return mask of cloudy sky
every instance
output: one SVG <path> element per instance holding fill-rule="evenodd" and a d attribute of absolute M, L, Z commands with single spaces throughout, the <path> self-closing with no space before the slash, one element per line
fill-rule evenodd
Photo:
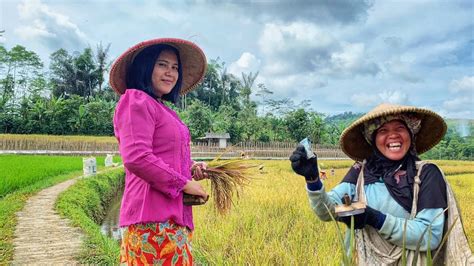
<path fill-rule="evenodd" d="M 233 1 L 201 0 L 194 1 L 90 0 L 26 0 L 22 1 L 0 0 L 0 30 L 6 30 L 0 40 L 7 49 L 19 44 L 37 53 L 47 63 L 50 54 L 60 48 L 70 51 L 81 51 L 88 46 L 95 48 L 98 43 L 111 44 L 110 59 L 114 58 L 129 47 L 141 41 L 158 37 L 176 37 L 191 40 L 203 48 L 209 60 L 218 58 L 227 65 L 227 71 L 241 77 L 242 72 L 260 72 L 256 83 L 262 83 L 273 92 L 273 99 L 290 98 L 295 104 L 307 99 L 311 100 L 311 109 L 326 114 L 337 114 L 346 111 L 365 112 L 382 102 L 414 105 L 431 109 L 448 118 L 474 118 L 474 1 L 446 0 L 374 0 L 291 0 L 237 0 Z"/>

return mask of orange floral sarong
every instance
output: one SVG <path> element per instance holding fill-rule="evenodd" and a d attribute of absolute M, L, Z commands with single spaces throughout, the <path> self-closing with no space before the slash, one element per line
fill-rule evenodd
<path fill-rule="evenodd" d="M 193 265 L 193 258 L 191 253 L 192 249 L 191 245 L 192 233 L 188 228 L 176 224 L 171 220 L 164 223 L 155 223 L 131 225 L 124 228 L 120 254 L 120 261 L 121 265 Z"/>

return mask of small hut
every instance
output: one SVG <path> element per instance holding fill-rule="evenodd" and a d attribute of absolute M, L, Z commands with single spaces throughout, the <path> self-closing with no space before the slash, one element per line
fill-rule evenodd
<path fill-rule="evenodd" d="M 209 132 L 204 135 L 206 136 L 199 139 L 207 140 L 208 144 L 210 145 L 213 143 L 219 143 L 219 148 L 223 148 L 223 149 L 227 148 L 227 140 L 231 138 L 230 137 L 229 133 L 213 133 Z"/>

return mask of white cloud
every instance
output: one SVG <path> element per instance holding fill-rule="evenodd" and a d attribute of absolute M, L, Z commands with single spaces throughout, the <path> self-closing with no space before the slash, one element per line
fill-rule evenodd
<path fill-rule="evenodd" d="M 373 106 L 380 102 L 379 98 L 378 96 L 374 94 L 359 93 L 351 96 L 351 102 L 356 106 L 360 107 L 364 107 Z"/>
<path fill-rule="evenodd" d="M 240 77 L 241 73 L 248 73 L 250 72 L 255 73 L 259 71 L 260 66 L 261 62 L 256 56 L 251 53 L 247 52 L 244 52 L 237 61 L 234 62 L 230 64 L 229 69 L 228 68 L 229 73 L 233 74 L 238 77 Z"/>
<path fill-rule="evenodd" d="M 395 104 L 407 104 L 409 101 L 408 95 L 398 90 L 388 90 L 380 93 L 377 95 L 379 96 L 381 101 Z"/>
<path fill-rule="evenodd" d="M 274 76 L 270 78 L 265 77 L 267 88 L 275 92 L 275 96 L 280 97 L 285 97 L 306 99 L 311 98 L 311 95 L 315 95 L 317 91 L 321 91 L 323 87 L 327 86 L 327 80 L 320 76 L 313 73 L 307 74 L 298 74 L 290 75 Z"/>
<path fill-rule="evenodd" d="M 471 106 L 470 108 L 472 109 L 472 99 L 470 99 L 466 97 L 461 97 L 450 100 L 448 100 L 443 103 L 443 107 L 449 111 L 455 111 L 466 110 L 466 106 Z"/>
<path fill-rule="evenodd" d="M 442 106 L 444 109 L 445 115 L 450 117 L 465 118 L 470 118 L 474 117 L 474 97 L 474 76 L 465 76 L 460 79 L 454 80 L 450 82 L 449 87 L 450 94 L 448 99 L 443 102 Z"/>
<path fill-rule="evenodd" d="M 471 97 L 472 97 L 472 93 L 474 93 L 474 76 L 464 76 L 462 79 L 458 80 L 454 80 L 450 83 L 449 87 L 450 91 L 455 93 L 460 92 L 464 92 L 471 93 Z"/>
<path fill-rule="evenodd" d="M 343 43 L 341 51 L 334 52 L 331 56 L 332 72 L 340 74 L 367 74 L 374 75 L 378 73 L 380 69 L 377 64 L 367 59 L 367 55 L 365 49 L 364 43 Z"/>
<path fill-rule="evenodd" d="M 368 107 L 377 105 L 382 103 L 403 104 L 409 104 L 409 99 L 407 94 L 399 90 L 385 90 L 378 93 L 367 93 L 363 92 L 355 94 L 351 96 L 351 102 L 355 105 L 359 107 Z"/>
<path fill-rule="evenodd" d="M 448 99 L 443 102 L 442 106 L 444 110 L 443 111 L 446 116 L 460 118 L 470 118 L 474 117 L 474 76 L 465 76 L 460 79 L 452 80 L 449 85 L 449 89 L 450 93 Z"/>
<path fill-rule="evenodd" d="M 25 0 L 18 5 L 18 11 L 19 17 L 22 23 L 13 30 L 22 40 L 37 40 L 43 42 L 48 46 L 56 48 L 67 48 L 71 46 L 76 47 L 83 47 L 87 42 L 87 37 L 85 33 L 81 31 L 77 25 L 70 21 L 69 17 L 52 10 L 45 4 L 44 4 L 39 0 Z"/>
<path fill-rule="evenodd" d="M 390 73 L 396 77 L 398 77 L 405 81 L 412 83 L 417 83 L 422 81 L 422 78 L 417 75 L 415 70 L 413 68 L 413 63 L 406 60 L 402 60 L 402 59 L 397 58 L 387 61 L 384 66 L 387 72 Z"/>
<path fill-rule="evenodd" d="M 262 52 L 268 55 L 279 55 L 280 53 L 297 52 L 299 51 L 295 49 L 301 49 L 306 50 L 310 49 L 327 50 L 333 45 L 335 41 L 331 35 L 320 28 L 317 25 L 310 23 L 295 22 L 287 25 L 282 24 L 268 23 L 264 25 L 263 32 L 258 42 Z"/>
<path fill-rule="evenodd" d="M 376 75 L 380 70 L 379 66 L 372 59 L 368 52 L 364 43 L 358 42 L 353 43 L 339 40 L 333 37 L 329 28 L 324 28 L 312 23 L 295 22 L 287 25 L 281 24 L 269 23 L 265 24 L 259 43 L 259 47 L 265 56 L 265 62 L 264 71 L 270 75 L 279 75 L 286 74 L 293 75 L 303 73 L 316 73 L 323 76 L 330 75 L 336 78 L 343 78 L 352 77 L 358 75 Z"/>
<path fill-rule="evenodd" d="M 219 58 L 228 64 L 228 71 L 240 77 L 241 72 L 260 72 L 255 84 L 264 83 L 267 88 L 275 92 L 274 99 L 289 98 L 296 102 L 305 99 L 316 101 L 315 110 L 329 113 L 347 111 L 365 111 L 383 101 L 406 103 L 408 99 L 418 106 L 426 106 L 450 117 L 461 115 L 474 119 L 473 105 L 472 42 L 470 36 L 474 24 L 472 20 L 473 6 L 467 1 L 341 1 L 314 1 L 300 0 L 283 3 L 276 1 L 235 1 L 218 3 L 214 0 L 180 1 L 161 3 L 146 2 L 138 5 L 131 0 L 109 1 L 72 1 L 38 0 L 0 1 L 4 36 L 0 38 L 6 48 L 19 44 L 39 54 L 45 60 L 55 49 L 63 48 L 69 51 L 78 51 L 91 42 L 92 48 L 96 42 L 111 43 L 110 58 L 117 56 L 125 49 L 140 41 L 152 38 L 169 36 L 190 39 L 202 47 L 208 59 Z M 389 87 L 389 91 L 382 92 L 381 88 Z M 425 15 L 420 17 L 420 9 Z"/>
<path fill-rule="evenodd" d="M 55 37 L 55 34 L 52 33 L 47 30 L 46 27 L 42 21 L 38 20 L 34 20 L 32 24 L 33 25 L 29 25 L 21 26 L 16 29 L 15 28 L 15 33 L 19 35 L 21 39 L 28 40 L 33 40 L 39 37 Z"/>

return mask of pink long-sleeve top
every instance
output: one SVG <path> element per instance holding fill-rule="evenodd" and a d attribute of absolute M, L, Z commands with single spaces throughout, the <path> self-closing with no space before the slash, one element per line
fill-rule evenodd
<path fill-rule="evenodd" d="M 183 205 L 183 194 L 182 190 L 187 181 L 191 179 L 190 135 L 187 126 L 182 122 L 174 111 L 142 91 L 133 89 L 127 89 L 117 104 L 114 116 L 114 131 L 119 143 L 119 148 L 125 168 L 125 186 L 120 213 L 120 227 L 141 223 L 165 222 L 170 219 L 180 225 L 193 229 L 192 207 Z"/>

